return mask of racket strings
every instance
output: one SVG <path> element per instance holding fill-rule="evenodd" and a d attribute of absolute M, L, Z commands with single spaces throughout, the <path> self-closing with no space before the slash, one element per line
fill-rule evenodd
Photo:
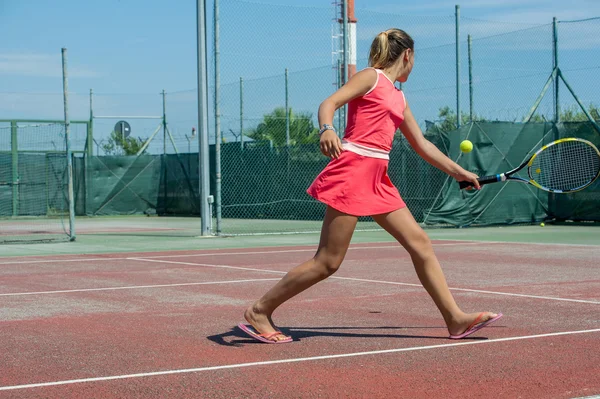
<path fill-rule="evenodd" d="M 586 186 L 594 180 L 600 172 L 600 157 L 596 149 L 585 142 L 579 141 L 566 141 L 549 147 L 538 154 L 530 167 L 529 171 L 530 177 L 542 186 L 554 190 L 559 190 L 563 191 L 574 190 Z"/>

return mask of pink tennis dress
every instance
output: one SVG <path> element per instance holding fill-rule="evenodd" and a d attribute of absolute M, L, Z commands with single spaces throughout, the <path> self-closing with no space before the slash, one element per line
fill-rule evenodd
<path fill-rule="evenodd" d="M 391 149 L 395 132 L 403 121 L 406 104 L 404 95 L 382 71 L 377 69 L 377 80 L 374 86 L 364 95 L 348 102 L 348 122 L 343 142 L 343 151 L 338 159 L 332 159 L 307 190 L 309 195 L 339 211 L 356 216 L 371 216 L 391 212 L 406 206 L 399 193 L 388 176 L 389 153 Z"/>

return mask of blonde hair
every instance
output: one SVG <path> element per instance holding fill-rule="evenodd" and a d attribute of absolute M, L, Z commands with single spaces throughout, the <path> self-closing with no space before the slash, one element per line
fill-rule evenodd
<path fill-rule="evenodd" d="M 400 29 L 393 28 L 379 33 L 372 42 L 369 57 L 369 66 L 379 69 L 383 69 L 392 65 L 395 63 L 405 50 L 409 49 L 414 52 L 414 41 L 407 33 Z"/>

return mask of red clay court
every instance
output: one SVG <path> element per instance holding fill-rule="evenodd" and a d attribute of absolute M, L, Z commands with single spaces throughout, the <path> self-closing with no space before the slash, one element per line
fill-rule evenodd
<path fill-rule="evenodd" d="M 316 236 L 302 236 L 307 245 L 284 245 L 285 238 L 235 239 L 200 240 L 203 250 L 93 253 L 91 244 L 86 245 L 87 254 L 52 254 L 81 243 L 22 246 L 30 253 L 46 251 L 43 256 L 8 256 L 0 258 L 0 352 L 0 398 L 147 398 L 151 397 L 200 398 L 578 398 L 600 395 L 600 246 L 596 245 L 599 230 L 583 244 L 519 243 L 500 242 L 521 235 L 544 241 L 532 235 L 533 228 L 504 229 L 499 241 L 434 240 L 434 246 L 456 300 L 465 311 L 488 310 L 505 313 L 501 320 L 461 341 L 449 340 L 440 314 L 420 284 L 406 252 L 394 242 L 367 242 L 379 237 L 374 232 L 366 240 L 359 232 L 339 273 L 283 305 L 274 316 L 279 327 L 295 339 L 291 344 L 269 345 L 254 341 L 237 328 L 245 308 L 295 265 L 314 254 Z M 469 235 L 483 237 L 493 233 L 493 229 L 468 229 Z M 569 236 L 557 225 L 542 233 Z M 432 233 L 433 238 L 450 234 L 444 230 Z M 209 248 L 237 245 L 245 248 Z"/>

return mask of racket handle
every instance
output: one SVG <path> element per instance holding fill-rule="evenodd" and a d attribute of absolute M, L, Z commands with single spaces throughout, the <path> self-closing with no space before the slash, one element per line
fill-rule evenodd
<path fill-rule="evenodd" d="M 502 175 L 489 175 L 491 176 L 486 176 L 478 178 L 478 182 L 482 185 L 502 181 Z M 470 182 L 464 181 L 460 181 L 462 182 L 459 182 L 460 189 L 464 189 L 468 187 L 472 187 L 474 185 Z"/>

